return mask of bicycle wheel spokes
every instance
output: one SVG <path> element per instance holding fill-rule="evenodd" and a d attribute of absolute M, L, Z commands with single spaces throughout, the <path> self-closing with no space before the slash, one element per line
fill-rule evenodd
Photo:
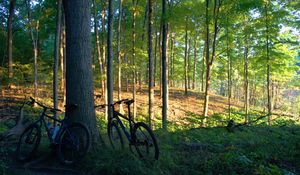
<path fill-rule="evenodd" d="M 146 159 L 158 159 L 159 153 L 157 142 L 153 133 L 151 129 L 144 123 L 137 123 L 134 130 L 134 138 L 135 136 L 134 144 L 137 153 L 141 158 Z"/>
<path fill-rule="evenodd" d="M 17 159 L 21 161 L 26 161 L 30 159 L 34 154 L 40 142 L 41 136 L 40 130 L 38 126 L 36 125 L 32 125 L 27 128 L 26 128 L 20 137 L 17 149 Z"/>
<path fill-rule="evenodd" d="M 90 145 L 90 134 L 87 128 L 83 125 L 79 123 L 77 123 L 71 125 L 63 130 L 60 136 L 59 141 L 60 139 L 58 153 L 60 159 L 62 163 L 69 165 L 74 163 L 80 160 L 84 157 L 88 150 Z"/>

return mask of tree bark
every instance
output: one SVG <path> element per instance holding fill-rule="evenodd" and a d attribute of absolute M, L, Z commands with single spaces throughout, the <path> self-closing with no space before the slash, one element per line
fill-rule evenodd
<path fill-rule="evenodd" d="M 167 15 L 166 0 L 162 0 L 162 18 L 163 22 L 162 26 L 163 30 L 162 35 L 162 94 L 163 98 L 162 111 L 162 123 L 163 129 L 167 130 L 167 125 L 168 107 L 168 95 L 169 97 L 168 90 L 168 57 L 167 53 L 168 39 L 168 32 Z"/>
<path fill-rule="evenodd" d="M 193 76 L 192 87 L 193 91 L 195 89 L 196 79 L 196 71 L 197 57 L 197 36 L 195 36 L 195 39 L 194 43 L 195 41 L 194 46 L 194 56 L 193 71 Z"/>
<path fill-rule="evenodd" d="M 120 100 L 122 99 L 121 94 L 122 90 L 122 86 L 121 71 L 121 64 L 122 66 L 121 59 L 121 29 L 122 15 L 123 11 L 122 8 L 123 0 L 119 0 L 119 10 L 118 25 L 117 42 L 117 48 L 118 64 L 118 100 Z M 123 114 L 123 107 L 121 103 L 119 109 Z"/>
<path fill-rule="evenodd" d="M 188 61 L 187 63 L 188 55 L 188 33 L 187 29 L 188 27 L 187 22 L 188 18 L 186 16 L 185 23 L 186 21 L 185 32 L 185 48 L 184 63 L 184 80 L 185 84 L 184 82 L 185 86 L 184 85 L 185 89 L 185 94 L 187 97 L 188 93 L 188 87 L 187 82 L 188 72 L 187 68 L 188 70 Z"/>
<path fill-rule="evenodd" d="M 91 132 L 92 140 L 97 141 L 99 134 L 96 125 L 96 120 L 94 107 L 93 86 L 93 79 L 92 64 L 90 34 L 91 6 L 90 1 L 80 0 L 75 0 L 71 1 L 67 0 L 63 0 L 63 5 L 65 10 L 66 26 L 66 54 L 67 58 L 66 63 L 66 93 L 67 103 L 66 118 L 70 120 L 70 122 L 81 122 L 87 125 Z M 71 108 L 75 104 L 78 106 L 75 108 Z"/>
<path fill-rule="evenodd" d="M 61 27 L 61 16 L 62 4 L 62 0 L 57 0 L 57 7 L 56 32 L 55 39 L 54 54 L 54 58 L 53 75 L 53 104 L 55 109 L 59 108 L 58 107 L 58 68 L 60 53 L 59 54 L 60 49 L 60 45 L 61 39 L 60 41 Z M 56 111 L 54 114 L 54 117 L 56 117 Z"/>
<path fill-rule="evenodd" d="M 152 33 L 153 27 L 153 0 L 148 0 L 148 13 L 149 11 L 148 20 L 148 48 L 149 66 L 149 85 L 148 89 L 149 93 L 149 125 L 152 129 L 153 128 L 154 114 L 154 74 L 154 64 L 152 48 L 153 43 Z"/>
<path fill-rule="evenodd" d="M 249 122 L 248 112 L 249 110 L 249 88 L 248 71 L 248 61 L 249 63 L 248 56 L 248 45 L 247 41 L 248 39 L 246 35 L 245 40 L 244 57 L 244 83 L 245 99 L 244 107 L 245 113 L 245 123 Z"/>
<path fill-rule="evenodd" d="M 135 52 L 136 36 L 136 6 L 137 0 L 132 0 L 133 6 L 133 14 L 132 31 L 132 39 L 133 37 L 132 46 L 133 51 L 132 55 L 133 54 L 132 58 L 133 74 L 133 101 L 134 99 L 133 108 L 133 118 L 137 117 L 136 116 L 136 73 L 135 56 L 136 53 Z"/>
<path fill-rule="evenodd" d="M 96 45 L 97 54 L 97 58 L 99 63 L 100 74 L 101 84 L 101 94 L 104 95 L 105 83 L 104 79 L 103 78 L 104 71 L 103 70 L 103 61 L 101 53 L 100 42 L 99 37 L 98 24 L 97 13 L 96 2 L 97 1 L 93 0 L 93 8 L 94 24 L 94 29 Z"/>
<path fill-rule="evenodd" d="M 214 9 L 213 13 L 214 25 L 214 33 L 213 38 L 212 49 L 211 60 L 209 57 L 210 53 L 209 52 L 209 25 L 208 14 L 209 0 L 206 0 L 206 44 L 207 42 L 206 48 L 207 46 L 206 53 L 206 85 L 205 92 L 204 107 L 203 114 L 204 118 L 203 121 L 202 126 L 205 127 L 206 121 L 206 119 L 208 115 L 208 108 L 209 98 L 209 94 L 211 75 L 211 71 L 215 57 L 216 57 L 215 52 L 216 52 L 217 36 L 217 35 L 219 31 L 218 21 L 219 15 L 219 11 L 221 4 L 221 0 L 214 0 Z"/>
<path fill-rule="evenodd" d="M 33 49 L 34 61 L 34 98 L 38 97 L 37 96 L 37 85 L 38 87 L 37 80 L 37 66 L 38 48 L 38 39 L 39 25 L 39 21 L 38 19 L 35 26 L 35 35 L 34 32 L 32 21 L 31 5 L 30 0 L 27 0 L 26 4 L 28 12 L 28 19 L 30 34 L 32 42 Z"/>
<path fill-rule="evenodd" d="M 9 9 L 9 14 L 7 22 L 7 46 L 8 64 L 8 70 L 9 84 L 11 84 L 12 80 L 11 80 L 13 76 L 13 67 L 12 50 L 13 41 L 12 30 L 12 25 L 13 21 L 12 21 L 14 14 L 16 0 L 10 0 Z"/>
<path fill-rule="evenodd" d="M 108 29 L 107 46 L 107 50 L 108 54 L 107 61 L 107 100 L 109 105 L 113 104 L 113 47 L 112 43 L 113 39 L 113 22 L 114 18 L 113 13 L 114 13 L 113 8 L 113 0 L 109 0 L 108 3 Z M 109 108 L 108 106 L 108 119 L 110 120 L 113 116 L 113 109 L 111 105 Z"/>
<path fill-rule="evenodd" d="M 267 66 L 267 90 L 268 112 L 268 124 L 271 125 L 272 123 L 272 104 L 271 89 L 270 68 L 270 56 L 269 39 L 269 25 L 268 12 L 268 8 L 269 2 L 268 0 L 265 6 L 265 16 L 266 34 L 266 44 L 267 48 L 266 48 Z"/>
<path fill-rule="evenodd" d="M 101 16 L 102 28 L 102 33 L 101 42 L 102 48 L 101 52 L 102 54 L 103 72 L 103 76 L 101 77 L 104 83 L 104 85 L 102 85 L 102 95 L 103 95 L 105 100 L 105 104 L 109 103 L 108 102 L 107 100 L 108 98 L 107 93 L 106 82 L 104 81 L 107 77 L 106 76 L 106 71 L 105 67 L 106 63 L 106 53 L 105 36 L 105 27 L 106 19 L 105 21 L 106 13 L 106 9 L 108 1 L 106 0 L 102 0 L 102 12 Z M 105 115 L 106 121 L 108 118 L 108 109 L 109 108 L 105 107 Z"/>

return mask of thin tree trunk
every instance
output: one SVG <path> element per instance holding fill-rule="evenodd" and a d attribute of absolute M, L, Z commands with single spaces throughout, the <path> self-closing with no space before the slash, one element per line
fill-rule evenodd
<path fill-rule="evenodd" d="M 53 96 L 54 108 L 57 109 L 58 107 L 58 70 L 59 58 L 60 52 L 59 54 L 60 49 L 60 45 L 61 39 L 60 41 L 61 25 L 61 18 L 62 4 L 62 0 L 57 0 L 57 9 L 56 30 L 55 41 L 54 54 L 54 58 L 53 75 Z M 54 114 L 54 117 L 56 117 L 56 111 Z"/>
<path fill-rule="evenodd" d="M 248 61 L 249 63 L 248 56 L 248 45 L 247 41 L 248 39 L 246 35 L 245 39 L 246 45 L 245 43 L 244 54 L 244 83 L 245 99 L 244 107 L 245 111 L 245 123 L 249 122 L 248 112 L 249 110 L 249 88 L 248 71 Z"/>
<path fill-rule="evenodd" d="M 197 37 L 195 36 L 194 51 L 194 59 L 193 70 L 193 74 L 192 89 L 194 90 L 195 89 L 196 79 L 196 71 L 197 57 Z"/>
<path fill-rule="evenodd" d="M 149 93 L 149 125 L 152 129 L 153 128 L 154 114 L 154 74 L 154 67 L 153 62 L 154 64 L 152 48 L 153 42 L 152 34 L 153 26 L 152 28 L 153 20 L 153 0 L 148 0 L 148 9 L 149 13 L 148 18 L 148 48 L 149 66 L 149 85 L 148 89 Z"/>
<path fill-rule="evenodd" d="M 206 43 L 203 48 L 203 52 L 202 63 L 201 78 L 201 92 L 205 92 L 204 91 L 205 82 L 204 84 L 205 75 L 205 64 L 206 60 L 205 62 L 206 54 L 205 56 L 206 52 Z"/>
<path fill-rule="evenodd" d="M 104 79 L 103 78 L 103 72 L 104 74 L 103 67 L 103 58 L 102 60 L 103 55 L 101 55 L 100 41 L 99 38 L 98 24 L 97 13 L 96 2 L 97 1 L 93 0 L 93 8 L 94 24 L 94 29 L 96 44 L 97 55 L 97 59 L 99 63 L 100 74 L 101 86 L 101 94 L 104 95 L 105 83 Z"/>
<path fill-rule="evenodd" d="M 267 64 L 267 92 L 268 110 L 268 124 L 271 125 L 272 123 L 272 106 L 271 89 L 270 69 L 270 59 L 269 36 L 269 26 L 268 11 L 268 7 L 269 1 L 267 1 L 267 4 L 265 6 L 265 15 L 266 33 L 266 41 L 267 49 L 266 47 Z"/>
<path fill-rule="evenodd" d="M 121 28 L 122 16 L 123 12 L 122 9 L 123 0 L 119 0 L 119 13 L 118 24 L 117 41 L 118 39 L 117 43 L 118 47 L 117 45 L 118 64 L 118 100 L 120 100 L 122 99 L 121 94 L 122 87 L 121 84 L 122 86 L 121 82 L 122 84 L 121 77 Z M 121 103 L 119 109 L 122 114 L 123 112 L 123 107 Z"/>
<path fill-rule="evenodd" d="M 37 49 L 38 45 L 37 43 L 38 41 L 39 23 L 39 20 L 37 20 L 35 27 L 35 35 L 34 32 L 32 21 L 31 5 L 30 0 L 27 0 L 26 4 L 28 12 L 28 19 L 30 34 L 32 42 L 33 49 L 34 61 L 34 98 L 38 97 L 37 96 L 37 66 L 38 48 Z"/>
<path fill-rule="evenodd" d="M 12 80 L 11 80 L 13 76 L 13 67 L 12 50 L 13 39 L 12 32 L 12 21 L 14 14 L 16 0 L 10 0 L 9 10 L 9 14 L 7 22 L 7 46 L 8 64 L 8 70 L 9 84 L 11 85 Z"/>
<path fill-rule="evenodd" d="M 187 80 L 188 84 L 187 82 L 188 88 L 189 89 L 191 89 L 190 84 L 191 83 L 190 76 L 190 68 L 191 70 L 190 65 L 190 56 L 191 46 L 190 42 L 191 44 L 191 39 L 188 40 L 188 45 L 187 60 Z"/>
<path fill-rule="evenodd" d="M 188 65 L 187 61 L 188 57 L 188 39 L 187 22 L 188 18 L 186 16 L 185 23 L 186 21 L 185 32 L 185 49 L 184 64 L 184 74 L 185 94 L 187 97 L 188 93 L 188 87 L 187 82 L 188 84 L 187 80 L 188 72 Z"/>
<path fill-rule="evenodd" d="M 227 67 L 228 65 L 227 69 L 228 73 L 227 71 L 228 85 L 228 118 L 231 119 L 231 106 L 232 90 L 232 82 L 231 75 L 232 69 L 230 53 L 229 46 L 229 38 L 228 21 L 228 17 L 225 19 L 227 20 L 226 35 L 226 51 L 228 62 Z"/>
<path fill-rule="evenodd" d="M 163 129 L 167 130 L 167 125 L 168 107 L 168 95 L 169 97 L 168 90 L 168 55 L 167 51 L 168 43 L 168 25 L 166 20 L 167 17 L 166 0 L 162 0 L 162 16 L 163 22 L 162 26 L 163 30 L 162 35 L 162 94 L 163 98 L 162 111 L 162 123 Z"/>
<path fill-rule="evenodd" d="M 66 117 L 72 122 L 81 122 L 87 125 L 91 133 L 92 140 L 96 142 L 99 137 L 99 132 L 96 126 L 96 120 L 94 107 L 93 86 L 93 77 L 92 66 L 90 34 L 91 6 L 90 1 L 80 0 L 72 0 L 74 1 L 63 0 L 64 4 L 66 23 L 66 40 L 67 44 L 66 53 L 67 58 L 66 61 L 66 88 L 67 104 Z M 75 104 L 78 106 L 75 109 L 70 107 Z"/>
<path fill-rule="evenodd" d="M 105 67 L 106 63 L 106 53 L 105 36 L 105 29 L 106 19 L 105 21 L 106 13 L 106 9 L 108 1 L 106 0 L 102 0 L 102 12 L 101 16 L 102 28 L 102 33 L 101 42 L 102 48 L 101 53 L 102 53 L 103 73 L 102 80 L 104 80 L 107 78 L 106 75 L 106 71 Z M 104 85 L 102 85 L 102 95 L 103 95 L 105 100 L 105 104 L 109 103 L 108 102 L 107 100 L 108 98 L 107 93 L 106 82 L 104 81 Z M 108 118 L 108 109 L 109 108 L 105 107 L 105 115 L 106 121 Z"/>
<path fill-rule="evenodd" d="M 214 15 L 213 13 L 214 21 L 214 33 L 212 46 L 212 50 L 211 59 L 209 59 L 209 31 L 208 12 L 209 0 L 206 0 L 206 39 L 207 45 L 206 56 L 206 63 L 207 67 L 206 74 L 206 86 L 205 91 L 204 108 L 203 113 L 204 117 L 203 121 L 202 126 L 205 127 L 206 121 L 206 119 L 208 115 L 208 108 L 209 98 L 209 94 L 211 75 L 211 69 L 213 65 L 214 60 L 216 56 L 215 53 L 216 52 L 217 36 L 219 30 L 218 23 L 218 19 L 219 9 L 221 5 L 221 0 L 214 0 Z"/>
<path fill-rule="evenodd" d="M 113 0 L 109 0 L 108 3 L 108 28 L 107 47 L 108 51 L 107 64 L 107 100 L 109 105 L 113 104 L 113 47 L 112 43 L 113 39 L 113 20 L 114 20 L 113 16 L 114 11 L 113 10 Z M 109 120 L 112 119 L 113 115 L 113 108 L 110 106 L 108 109 L 108 118 Z"/>
<path fill-rule="evenodd" d="M 133 54 L 132 60 L 133 70 L 133 101 L 134 99 L 133 108 L 133 118 L 137 117 L 136 116 L 136 73 L 135 56 L 136 52 L 135 54 L 136 35 L 136 30 L 135 32 L 136 28 L 136 1 L 138 0 L 132 0 L 133 6 L 133 17 L 132 30 L 132 34 L 133 42 L 132 40 Z"/>

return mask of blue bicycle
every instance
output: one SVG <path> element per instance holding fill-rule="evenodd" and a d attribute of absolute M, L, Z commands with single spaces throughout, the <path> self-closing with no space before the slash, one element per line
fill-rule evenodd
<path fill-rule="evenodd" d="M 17 159 L 20 161 L 27 161 L 33 158 L 37 150 L 41 140 L 41 129 L 43 125 L 47 133 L 48 138 L 51 144 L 51 147 L 55 148 L 60 162 L 66 165 L 70 165 L 75 163 L 81 160 L 85 156 L 89 149 L 91 137 L 88 128 L 84 125 L 80 123 L 69 123 L 67 119 L 59 120 L 47 114 L 48 110 L 54 114 L 61 110 L 48 107 L 38 102 L 34 99 L 30 97 L 31 100 L 23 104 L 33 105 L 34 103 L 43 108 L 42 112 L 38 120 L 37 120 L 31 124 L 24 130 L 19 139 L 16 152 Z M 49 119 L 55 123 L 55 127 L 51 127 L 51 122 L 46 123 L 45 117 Z M 67 110 L 71 110 L 77 107 L 77 105 L 72 105 L 68 107 L 67 106 Z"/>

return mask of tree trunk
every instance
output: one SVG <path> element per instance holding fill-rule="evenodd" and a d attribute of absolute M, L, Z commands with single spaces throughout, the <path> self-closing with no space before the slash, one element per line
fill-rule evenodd
<path fill-rule="evenodd" d="M 162 94 L 163 98 L 162 111 L 162 123 L 163 129 L 167 130 L 167 125 L 168 107 L 168 64 L 168 57 L 167 53 L 168 39 L 168 30 L 167 17 L 166 0 L 162 0 L 162 13 L 163 25 L 162 23 L 163 28 L 162 37 Z"/>
<path fill-rule="evenodd" d="M 59 108 L 58 107 L 58 67 L 60 52 L 59 54 L 60 49 L 61 27 L 61 18 L 62 4 L 62 0 L 57 0 L 57 7 L 56 32 L 55 39 L 54 54 L 54 58 L 53 75 L 53 104 L 55 109 Z M 55 118 L 56 116 L 56 111 L 54 114 Z"/>
<path fill-rule="evenodd" d="M 94 29 L 96 45 L 97 54 L 97 58 L 99 63 L 100 74 L 101 86 L 101 94 L 104 95 L 105 83 L 104 79 L 103 78 L 103 72 L 104 74 L 103 67 L 103 61 L 101 53 L 100 42 L 99 37 L 98 24 L 97 13 L 96 2 L 97 1 L 93 0 L 93 9 L 94 25 Z"/>
<path fill-rule="evenodd" d="M 66 103 L 66 84 L 65 80 L 66 74 L 66 41 L 65 24 L 65 17 L 64 12 L 62 12 L 61 19 L 62 24 L 61 29 L 61 34 L 60 51 L 60 59 L 61 77 L 61 90 L 63 95 L 62 108 Z"/>
<path fill-rule="evenodd" d="M 153 26 L 152 28 L 153 20 L 153 0 L 148 0 L 148 9 L 149 13 L 148 18 L 148 48 L 149 66 L 149 85 L 148 89 L 149 93 L 149 125 L 152 129 L 153 128 L 154 114 L 154 75 L 154 64 L 152 48 L 153 43 L 152 42 L 152 32 Z"/>
<path fill-rule="evenodd" d="M 15 6 L 16 0 L 10 0 L 9 10 L 9 14 L 7 22 L 7 46 L 8 64 L 8 70 L 9 84 L 11 84 L 12 80 L 11 80 L 13 76 L 13 67 L 12 50 L 13 39 L 12 32 L 12 18 L 13 20 Z"/>
<path fill-rule="evenodd" d="M 202 63 L 201 78 L 201 92 L 205 92 L 204 91 L 205 82 L 204 84 L 205 75 L 205 64 L 206 60 L 205 62 L 206 54 L 206 41 L 205 44 L 203 48 L 203 52 Z"/>
<path fill-rule="evenodd" d="M 232 90 L 232 81 L 231 77 L 232 67 L 230 54 L 229 45 L 229 38 L 228 21 L 228 17 L 225 19 L 227 20 L 226 35 L 226 53 L 228 61 L 227 68 L 228 87 L 228 118 L 231 119 L 231 106 Z"/>
<path fill-rule="evenodd" d="M 135 52 L 136 34 L 136 30 L 135 32 L 136 28 L 136 1 L 138 0 L 132 0 L 133 6 L 133 17 L 132 30 L 132 34 L 133 42 L 132 40 L 133 54 L 132 60 L 133 70 L 133 101 L 134 99 L 133 108 L 133 118 L 137 117 L 136 116 L 136 73 L 135 56 L 136 53 Z"/>
<path fill-rule="evenodd" d="M 106 71 L 105 67 L 106 63 L 106 53 L 105 36 L 105 27 L 106 19 L 105 21 L 106 13 L 106 9 L 108 1 L 106 0 L 102 0 L 102 13 L 101 17 L 102 27 L 102 33 L 101 42 L 102 48 L 101 52 L 102 54 L 103 72 L 103 76 L 101 77 L 103 81 L 102 90 L 102 95 L 103 95 L 105 100 L 105 104 L 108 104 L 107 98 L 108 99 L 106 86 L 106 82 L 104 81 L 106 78 Z M 105 115 L 106 121 L 108 118 L 108 109 L 109 108 L 105 107 Z"/>
<path fill-rule="evenodd" d="M 66 90 L 67 104 L 66 117 L 72 122 L 81 122 L 87 125 L 91 133 L 92 140 L 97 141 L 99 134 L 96 125 L 96 120 L 94 107 L 93 86 L 93 77 L 92 66 L 90 34 L 91 6 L 90 1 L 80 0 L 72 0 L 74 1 L 63 0 L 64 4 L 66 23 L 66 54 L 67 58 L 66 63 Z M 75 108 L 71 108 L 75 104 L 78 106 Z"/>
<path fill-rule="evenodd" d="M 195 89 L 196 79 L 196 71 L 197 57 L 197 37 L 195 36 L 194 51 L 194 59 L 193 70 L 193 74 L 192 89 L 194 90 Z"/>
<path fill-rule="evenodd" d="M 218 21 L 218 17 L 219 11 L 221 4 L 221 0 L 214 0 L 214 9 L 213 13 L 214 25 L 214 33 L 212 46 L 212 50 L 211 59 L 209 59 L 209 31 L 208 12 L 209 0 L 206 0 L 206 44 L 207 42 L 206 48 L 207 46 L 206 55 L 206 64 L 207 68 L 206 73 L 206 86 L 205 91 L 204 108 L 203 113 L 204 117 L 203 121 L 202 126 L 205 127 L 206 119 L 208 115 L 208 108 L 209 98 L 209 94 L 211 75 L 211 71 L 215 57 L 216 57 L 215 52 L 216 52 L 217 36 L 219 30 Z"/>
<path fill-rule="evenodd" d="M 267 4 L 265 6 L 265 15 L 266 33 L 266 42 L 267 48 L 266 48 L 267 66 L 267 92 L 268 110 L 268 124 L 271 125 L 272 123 L 272 106 L 271 89 L 270 71 L 270 59 L 269 36 L 269 27 L 268 10 L 268 5 L 269 1 L 267 1 Z"/>
<path fill-rule="evenodd" d="M 117 41 L 117 48 L 118 64 L 118 100 L 120 100 L 122 99 L 121 94 L 122 89 L 120 88 L 122 88 L 121 73 L 121 30 L 122 14 L 123 13 L 122 8 L 123 0 L 119 0 L 119 11 L 118 24 Z M 123 107 L 121 103 L 119 109 L 122 114 L 123 112 Z"/>
<path fill-rule="evenodd" d="M 37 66 L 38 48 L 38 40 L 39 24 L 39 20 L 37 20 L 35 27 L 35 35 L 34 32 L 32 21 L 31 5 L 30 0 L 27 0 L 26 4 L 28 12 L 28 19 L 30 34 L 32 42 L 33 49 L 34 61 L 34 98 L 38 97 L 37 96 Z"/>
<path fill-rule="evenodd" d="M 188 84 L 187 80 L 188 72 L 188 65 L 187 61 L 188 57 L 188 34 L 187 27 L 188 29 L 187 23 L 188 25 L 187 21 L 188 19 L 186 16 L 185 23 L 186 21 L 185 32 L 185 48 L 184 63 L 184 74 L 185 94 L 187 97 L 188 93 L 188 87 L 187 82 Z"/>
<path fill-rule="evenodd" d="M 109 105 L 113 104 L 113 63 L 113 44 L 112 46 L 113 38 L 113 19 L 114 21 L 113 15 L 114 11 L 113 10 L 113 0 L 109 0 L 108 3 L 108 28 L 107 47 L 108 52 L 107 63 L 107 100 Z M 113 109 L 110 105 L 110 107 L 108 107 L 108 118 L 109 120 L 112 119 L 113 115 Z"/>
<path fill-rule="evenodd" d="M 191 53 L 190 55 L 191 49 L 191 39 L 188 40 L 188 45 L 187 60 L 187 80 L 188 84 L 187 82 L 188 89 L 191 89 L 190 83 L 191 85 L 191 81 L 190 77 L 191 79 L 190 74 L 191 66 L 190 61 L 190 57 Z"/>
<path fill-rule="evenodd" d="M 249 122 L 248 112 L 249 110 L 249 88 L 248 71 L 248 61 L 249 63 L 248 56 L 248 46 L 247 41 L 248 39 L 246 35 L 245 39 L 246 45 L 245 43 L 244 54 L 244 83 L 245 99 L 244 107 L 245 113 L 245 123 Z"/>

